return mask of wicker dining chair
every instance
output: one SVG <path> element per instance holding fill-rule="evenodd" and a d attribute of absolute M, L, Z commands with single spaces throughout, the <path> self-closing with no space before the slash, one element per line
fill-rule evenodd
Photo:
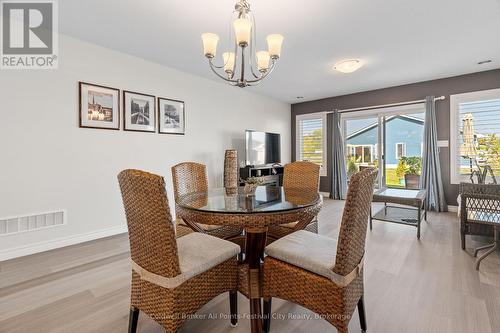
<path fill-rule="evenodd" d="M 201 233 L 192 233 L 179 238 L 175 238 L 174 227 L 170 211 L 163 177 L 137 170 L 124 170 L 118 175 L 118 179 L 122 195 L 129 233 L 132 270 L 131 303 L 129 322 L 129 333 L 135 333 L 137 329 L 139 310 L 145 313 L 165 328 L 167 333 L 175 333 L 188 317 L 217 295 L 229 291 L 230 295 L 231 325 L 237 325 L 237 256 L 240 247 L 233 243 Z"/>
<path fill-rule="evenodd" d="M 461 243 L 462 249 L 465 250 L 466 246 L 466 235 L 492 236 L 494 232 L 494 226 L 492 225 L 471 222 L 468 220 L 472 219 L 467 212 L 470 211 L 474 212 L 480 216 L 489 213 L 493 216 L 500 216 L 500 185 L 494 184 L 484 184 L 466 183 L 464 182 L 460 184 L 459 206 L 460 220 Z"/>
<path fill-rule="evenodd" d="M 283 187 L 285 192 L 289 189 L 295 190 L 312 191 L 319 192 L 320 170 L 320 166 L 314 163 L 305 161 L 295 161 L 284 166 Z M 267 234 L 268 240 L 268 244 L 293 232 L 304 229 L 314 233 L 318 233 L 318 222 L 316 217 L 314 220 L 307 224 L 300 224 L 296 222 L 268 227 L 269 229 Z"/>
<path fill-rule="evenodd" d="M 348 324 L 357 305 L 360 318 L 361 330 L 366 331 L 366 321 L 364 305 L 364 298 L 363 267 L 367 226 L 375 181 L 377 173 L 377 169 L 367 169 L 354 174 L 351 179 L 340 228 L 338 240 L 301 230 L 284 237 L 267 246 L 265 250 L 263 295 L 264 299 L 264 331 L 268 332 L 270 327 L 271 309 L 271 300 L 273 296 L 296 303 L 318 314 L 337 328 L 338 332 L 348 333 Z"/>
<path fill-rule="evenodd" d="M 203 164 L 192 162 L 184 162 L 171 167 L 174 192 L 174 197 L 176 204 L 181 196 L 184 195 L 196 192 L 202 192 L 208 190 L 207 170 L 205 165 Z M 241 245 L 241 236 L 243 229 L 237 226 L 226 226 L 208 225 L 196 223 L 196 221 L 185 221 L 179 218 L 176 219 L 177 230 L 181 229 L 181 226 L 189 226 L 193 231 L 204 233 L 227 240 L 235 239 L 235 242 Z"/>

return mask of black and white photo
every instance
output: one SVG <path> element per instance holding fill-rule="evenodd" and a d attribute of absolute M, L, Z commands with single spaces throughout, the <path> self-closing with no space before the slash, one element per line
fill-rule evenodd
<path fill-rule="evenodd" d="M 159 126 L 159 133 L 168 134 L 185 134 L 185 103 L 182 101 L 163 98 L 158 98 Z"/>
<path fill-rule="evenodd" d="M 123 97 L 124 103 L 124 129 L 128 131 L 132 131 L 155 132 L 156 126 L 155 101 L 155 96 L 132 92 L 128 91 L 124 91 Z"/>

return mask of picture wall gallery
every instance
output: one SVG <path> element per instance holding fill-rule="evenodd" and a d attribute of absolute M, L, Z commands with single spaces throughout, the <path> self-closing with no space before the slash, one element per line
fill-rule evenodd
<path fill-rule="evenodd" d="M 185 105 L 184 101 L 158 97 L 151 95 L 135 92 L 123 90 L 123 113 L 122 117 L 123 121 L 123 130 L 128 131 L 151 132 L 156 134 L 156 128 L 160 134 L 185 134 Z M 120 89 L 82 82 L 79 82 L 79 97 L 80 101 L 79 111 L 80 127 L 85 128 L 90 128 L 120 130 L 120 109 Z"/>

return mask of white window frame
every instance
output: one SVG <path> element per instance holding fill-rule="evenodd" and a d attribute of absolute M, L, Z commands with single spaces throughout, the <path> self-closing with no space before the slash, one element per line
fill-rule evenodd
<path fill-rule="evenodd" d="M 373 145 L 357 145 L 347 144 L 347 149 L 352 148 L 354 148 L 354 156 L 356 156 L 355 153 L 355 149 L 358 147 L 362 147 L 362 156 L 361 154 L 362 160 L 360 163 L 368 164 L 366 163 L 372 163 L 377 155 L 375 154 L 374 153 L 374 146 L 377 144 Z M 367 147 L 370 149 L 370 157 L 371 161 L 369 162 L 365 162 L 364 159 L 364 148 Z"/>
<path fill-rule="evenodd" d="M 402 142 L 397 142 L 399 143 L 395 143 L 395 151 L 396 159 L 398 160 L 402 157 L 406 157 L 406 143 Z M 402 145 L 403 149 L 402 148 L 402 153 L 401 157 L 398 157 L 398 145 Z"/>
<path fill-rule="evenodd" d="M 462 103 L 472 102 L 484 100 L 500 99 L 500 89 L 493 89 L 489 90 L 485 90 L 459 94 L 450 95 L 450 176 L 451 184 L 458 184 L 461 182 L 470 182 L 470 175 L 460 175 L 459 167 L 456 162 L 459 151 L 459 132 L 460 124 L 459 105 Z"/>
<path fill-rule="evenodd" d="M 295 140 L 296 150 L 296 160 L 301 160 L 302 158 L 300 148 L 300 121 L 306 120 L 317 119 L 321 119 L 322 123 L 323 144 L 322 145 L 323 156 L 322 157 L 322 165 L 320 169 L 320 176 L 325 177 L 327 176 L 327 158 L 328 154 L 327 147 L 327 134 L 328 136 L 327 127 L 327 112 L 317 112 L 306 114 L 296 115 L 296 121 L 295 125 L 296 129 L 296 136 Z"/>

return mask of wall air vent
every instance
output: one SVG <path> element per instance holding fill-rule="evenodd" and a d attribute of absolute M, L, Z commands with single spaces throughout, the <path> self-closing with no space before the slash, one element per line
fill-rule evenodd
<path fill-rule="evenodd" d="M 32 231 L 44 229 L 57 226 L 66 225 L 66 210 L 59 210 L 61 211 L 56 211 L 38 214 L 18 216 L 14 217 L 0 218 L 0 236 Z"/>

